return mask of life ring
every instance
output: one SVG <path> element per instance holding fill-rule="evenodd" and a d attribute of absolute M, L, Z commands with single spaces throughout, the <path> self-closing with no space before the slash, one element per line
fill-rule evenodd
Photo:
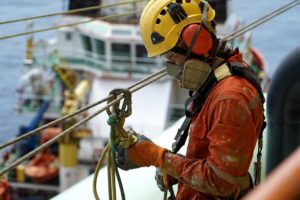
<path fill-rule="evenodd" d="M 41 183 L 46 182 L 52 180 L 58 176 L 59 170 L 59 163 L 58 158 L 54 153 L 50 152 L 52 151 L 48 148 L 36 155 L 28 164 L 25 168 L 25 174 L 35 182 Z M 52 127 L 44 130 L 41 136 L 40 143 L 42 144 L 56 136 L 60 133 L 62 132 L 61 128 L 56 128 Z"/>
<path fill-rule="evenodd" d="M 28 177 L 32 179 L 33 182 L 42 183 L 52 180 L 58 176 L 59 170 L 58 158 L 55 155 L 48 151 L 43 151 L 35 156 L 28 164 L 25 168 L 25 173 Z"/>

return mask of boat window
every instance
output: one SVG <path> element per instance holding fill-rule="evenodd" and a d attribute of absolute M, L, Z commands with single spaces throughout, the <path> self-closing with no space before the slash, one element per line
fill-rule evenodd
<path fill-rule="evenodd" d="M 112 43 L 112 52 L 113 56 L 130 56 L 130 45 L 128 44 L 122 44 L 116 43 Z"/>
<path fill-rule="evenodd" d="M 96 50 L 99 55 L 104 55 L 105 53 L 105 42 L 101 40 L 96 39 Z"/>
<path fill-rule="evenodd" d="M 147 52 L 145 47 L 143 46 L 145 45 L 136 45 L 136 57 L 147 57 Z"/>
<path fill-rule="evenodd" d="M 136 45 L 136 63 L 141 64 L 154 64 L 156 62 L 155 59 L 151 58 L 148 57 L 148 54 L 146 49 L 143 44 L 140 44 Z"/>
<path fill-rule="evenodd" d="M 226 21 L 227 15 L 227 1 L 229 0 L 208 0 L 209 3 L 216 12 L 216 14 L 215 19 L 217 23 L 224 23 Z"/>
<path fill-rule="evenodd" d="M 81 35 L 83 45 L 85 50 L 91 52 L 92 52 L 92 42 L 90 37 L 83 35 Z"/>
<path fill-rule="evenodd" d="M 65 40 L 67 41 L 71 41 L 72 39 L 72 33 L 68 32 L 66 32 L 65 35 Z"/>

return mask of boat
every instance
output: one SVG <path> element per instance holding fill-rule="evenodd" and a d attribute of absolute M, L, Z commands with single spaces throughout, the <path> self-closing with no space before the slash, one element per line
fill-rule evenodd
<path fill-rule="evenodd" d="M 48 122 L 71 112 L 65 108 L 70 106 L 76 110 L 107 96 L 111 90 L 121 87 L 125 88 L 150 74 L 159 70 L 164 66 L 164 62 L 160 57 L 148 58 L 139 33 L 138 15 L 129 15 L 121 18 L 105 19 L 92 19 L 96 16 L 105 16 L 118 14 L 145 7 L 146 2 L 138 2 L 126 6 L 110 7 L 78 14 L 66 14 L 60 18 L 57 25 L 67 24 L 82 21 L 91 21 L 73 26 L 68 26 L 57 29 L 54 37 L 43 41 L 33 41 L 33 37 L 29 36 L 27 42 L 27 51 L 24 65 L 27 71 L 20 79 L 20 85 L 18 90 L 17 109 L 21 114 L 34 115 L 39 111 L 44 102 L 50 102 L 48 107 L 43 114 L 43 122 Z M 52 194 L 61 192 L 89 175 L 94 168 L 98 158 L 109 138 L 109 128 L 106 115 L 99 115 L 80 127 L 76 132 L 80 135 L 81 131 L 91 133 L 72 141 L 64 137 L 59 153 L 64 152 L 64 156 L 59 159 L 59 172 L 52 171 L 50 176 L 34 177 L 35 167 L 43 166 L 45 160 L 38 156 L 24 166 L 27 177 L 21 184 L 16 180 L 11 180 L 13 188 L 30 188 L 36 184 L 43 190 Z M 141 91 L 133 94 L 133 113 L 126 121 L 126 127 L 133 127 L 138 133 L 147 133 L 148 138 L 157 138 L 168 127 L 184 115 L 184 103 L 188 95 L 187 91 L 181 90 L 174 79 L 166 77 L 150 85 Z M 231 2 L 210 0 L 211 5 L 215 8 L 217 13 L 221 13 L 216 19 L 218 26 L 217 33 L 222 37 L 241 27 L 243 23 L 232 11 Z M 251 33 L 246 34 L 232 41 L 232 46 L 238 46 L 248 63 L 256 70 L 259 77 L 263 78 L 265 62 L 258 50 L 251 45 Z M 99 0 L 82 1 L 78 0 L 69 1 L 69 10 L 81 8 L 99 4 Z M 97 106 L 70 122 L 65 128 L 87 115 L 96 111 L 101 107 Z M 59 174 L 58 183 L 53 183 L 49 180 Z M 112 2 L 104 0 L 100 2 L 104 5 Z M 72 152 L 72 156 L 67 157 L 67 152 Z M 48 165 L 55 159 L 50 157 Z M 157 99 L 157 91 L 162 91 Z M 145 107 L 147 107 L 147 116 L 145 116 Z M 27 178 L 32 178 L 28 183 Z M 115 0 L 114 3 L 122 2 Z"/>

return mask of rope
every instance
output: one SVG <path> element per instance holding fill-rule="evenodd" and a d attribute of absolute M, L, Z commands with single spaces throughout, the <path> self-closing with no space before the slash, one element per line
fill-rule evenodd
<path fill-rule="evenodd" d="M 232 40 L 237 37 L 238 37 L 247 32 L 255 28 L 264 23 L 277 16 L 298 5 L 300 2 L 300 0 L 295 0 L 285 5 L 262 17 L 246 26 L 224 37 L 225 40 Z"/>
<path fill-rule="evenodd" d="M 16 34 L 8 35 L 0 37 L 0 40 L 2 40 L 17 37 L 25 35 L 29 35 L 30 34 L 42 32 L 58 29 L 64 27 L 72 26 L 77 25 L 94 21 L 99 19 L 100 20 L 115 18 L 125 16 L 142 12 L 142 10 L 138 10 L 136 11 L 126 12 L 126 13 L 114 15 L 107 16 L 96 18 L 85 20 L 79 22 L 62 25 L 60 25 L 48 28 L 35 30 L 33 31 L 24 32 Z"/>
<path fill-rule="evenodd" d="M 58 135 L 51 139 L 46 142 L 30 152 L 20 158 L 8 166 L 4 168 L 0 171 L 0 176 L 7 172 L 11 169 L 14 168 L 26 160 L 30 158 L 36 154 L 40 151 L 51 145 L 65 135 L 81 125 L 85 123 L 89 120 L 106 110 L 113 105 L 117 103 L 122 99 L 125 97 L 121 96 L 118 96 L 118 97 L 110 102 L 104 107 L 97 111 L 93 114 L 86 117 L 80 121 L 76 123 Z M 135 84 L 132 88 L 132 85 L 129 90 L 132 93 L 142 88 L 159 79 L 166 75 L 166 71 L 167 70 L 163 69 L 159 71 L 140 81 L 139 84 Z M 110 97 L 108 97 L 104 99 L 110 99 Z"/>
<path fill-rule="evenodd" d="M 133 1 L 127 1 L 116 3 L 103 5 L 87 7 L 85 8 L 76 9 L 67 11 L 54 13 L 42 15 L 30 17 L 17 19 L 5 21 L 0 22 L 0 25 L 12 23 L 24 21 L 36 19 L 49 17 L 61 15 L 70 14 L 74 14 L 83 12 L 93 10 L 110 7 L 117 6 L 119 6 L 134 3 L 140 2 L 144 2 L 148 0 L 135 0 Z"/>
<path fill-rule="evenodd" d="M 115 145 L 115 140 L 117 132 L 117 127 L 118 120 L 115 115 L 112 115 L 109 117 L 108 124 L 111 125 L 110 142 L 111 149 L 110 154 L 111 154 L 111 158 L 110 158 L 113 164 L 111 168 L 111 172 L 113 176 L 114 177 L 115 177 L 116 175 L 117 179 L 121 193 L 122 200 L 125 200 L 125 194 L 123 186 L 118 169 L 116 162 L 116 159 L 114 151 Z M 115 191 L 115 184 L 110 185 L 113 189 L 113 191 Z M 112 180 L 116 180 L 114 178 Z M 116 196 L 114 192 L 114 196 Z"/>
<path fill-rule="evenodd" d="M 122 95 L 124 99 L 123 103 L 119 109 L 120 102 L 107 109 L 107 113 L 109 114 L 109 118 L 108 123 L 111 127 L 109 148 L 107 161 L 108 179 L 108 187 L 109 199 L 113 200 L 116 198 L 114 181 L 116 176 L 121 194 L 122 200 L 125 200 L 125 194 L 123 186 L 118 169 L 116 164 L 115 149 L 115 144 L 118 143 L 118 145 L 127 148 L 136 142 L 136 137 L 125 131 L 123 127 L 125 120 L 125 118 L 131 115 L 131 93 L 141 88 L 135 83 L 131 90 L 125 89 L 116 89 L 110 92 L 110 95 L 112 95 L 117 99 Z M 93 188 L 94 196 L 96 200 L 100 200 L 96 187 L 97 183 L 98 174 L 101 166 L 102 166 L 103 158 L 107 151 L 102 153 L 102 154 L 97 165 L 95 174 L 93 182 Z M 157 73 L 159 77 L 166 74 L 165 70 L 160 72 L 162 73 Z M 151 79 L 144 81 L 144 86 L 151 83 Z M 153 75 L 149 76 L 153 78 Z"/>
<path fill-rule="evenodd" d="M 111 145 L 107 144 L 104 149 L 98 161 L 95 171 L 93 181 L 93 193 L 96 200 L 100 200 L 99 196 L 98 195 L 96 185 L 97 187 L 97 181 L 99 172 L 102 166 L 103 161 L 108 150 L 109 150 L 110 146 Z M 111 192 L 112 191 L 109 191 L 109 195 Z M 110 181 L 110 178 L 109 179 Z"/>

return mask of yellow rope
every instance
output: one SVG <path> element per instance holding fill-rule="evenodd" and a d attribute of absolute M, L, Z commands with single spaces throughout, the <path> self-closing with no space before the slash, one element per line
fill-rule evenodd
<path fill-rule="evenodd" d="M 96 200 L 100 200 L 99 196 L 97 192 L 97 181 L 98 175 L 103 163 L 103 161 L 107 152 L 110 148 L 110 146 L 111 145 L 107 144 L 104 149 L 98 161 L 95 171 L 93 179 L 93 190 L 94 196 Z"/>

